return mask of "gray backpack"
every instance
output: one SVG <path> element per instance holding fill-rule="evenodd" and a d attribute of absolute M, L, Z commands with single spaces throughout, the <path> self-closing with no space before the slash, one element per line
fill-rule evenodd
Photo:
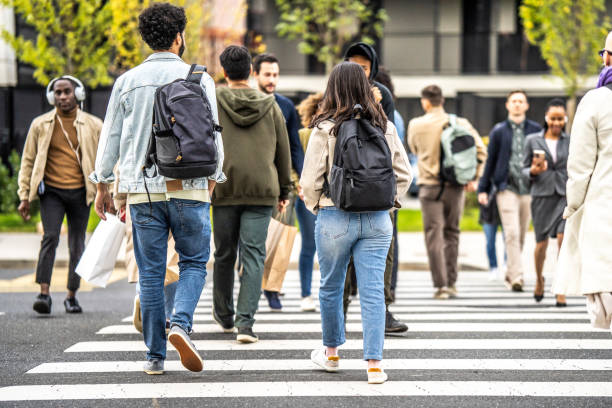
<path fill-rule="evenodd" d="M 449 114 L 449 122 L 444 128 L 441 137 L 441 157 L 440 176 L 442 183 L 447 182 L 456 186 L 463 186 L 475 179 L 477 168 L 477 154 L 475 142 L 473 135 L 466 129 L 457 124 L 457 117 L 453 114 Z"/>

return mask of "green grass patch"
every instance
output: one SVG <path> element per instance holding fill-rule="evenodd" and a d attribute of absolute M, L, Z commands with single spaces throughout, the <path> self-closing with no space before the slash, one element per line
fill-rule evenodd
<path fill-rule="evenodd" d="M 420 210 L 406 209 L 398 210 L 398 219 L 397 223 L 399 232 L 422 232 L 423 230 L 422 214 Z M 461 231 L 481 231 L 482 229 L 478 222 L 479 213 L 477 208 L 466 208 L 463 215 L 460 225 Z"/>
<path fill-rule="evenodd" d="M 15 233 L 26 232 L 37 232 L 36 224 L 40 221 L 40 213 L 37 214 L 31 217 L 30 221 L 24 221 L 16 211 L 12 213 L 0 213 L 0 232 L 11 232 Z M 88 232 L 93 232 L 100 221 L 92 205 L 87 229 Z M 64 226 L 67 223 L 66 218 L 63 219 Z"/>

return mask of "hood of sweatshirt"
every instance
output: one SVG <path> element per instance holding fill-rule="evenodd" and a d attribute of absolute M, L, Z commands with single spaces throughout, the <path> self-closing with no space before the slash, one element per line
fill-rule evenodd
<path fill-rule="evenodd" d="M 373 81 L 378 72 L 379 60 L 376 52 L 373 47 L 363 42 L 355 43 L 350 45 L 346 52 L 344 58 L 346 62 L 351 56 L 358 55 L 368 58 L 371 62 L 370 75 L 368 79 Z"/>
<path fill-rule="evenodd" d="M 252 125 L 261 119 L 273 106 L 276 103 L 273 95 L 266 95 L 254 89 L 231 89 L 227 87 L 219 87 L 217 90 L 217 101 L 219 105 L 227 114 L 232 122 L 236 125 L 242 127 L 247 127 Z"/>

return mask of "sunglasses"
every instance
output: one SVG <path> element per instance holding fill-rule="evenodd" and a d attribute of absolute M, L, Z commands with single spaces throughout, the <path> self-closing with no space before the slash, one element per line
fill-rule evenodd
<path fill-rule="evenodd" d="M 603 57 L 604 53 L 608 53 L 607 54 L 612 56 L 612 51 L 605 49 L 603 49 L 598 52 L 598 53 L 600 57 Z"/>

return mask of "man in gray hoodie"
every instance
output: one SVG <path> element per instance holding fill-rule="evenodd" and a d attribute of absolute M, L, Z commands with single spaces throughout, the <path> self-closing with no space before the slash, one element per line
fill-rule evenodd
<path fill-rule="evenodd" d="M 220 124 L 223 128 L 225 157 L 223 170 L 229 180 L 215 189 L 212 199 L 215 248 L 213 307 L 213 317 L 226 333 L 233 333 L 237 327 L 237 341 L 245 343 L 257 342 L 258 338 L 252 330 L 260 296 L 266 251 L 265 244 L 269 222 L 275 205 L 281 210 L 288 204 L 288 195 L 291 184 L 289 140 L 283 114 L 272 95 L 266 95 L 248 86 L 248 79 L 252 71 L 250 54 L 244 46 L 230 46 L 223 51 L 220 60 L 228 87 L 217 88 L 217 98 Z M 235 312 L 233 298 L 234 274 L 238 245 L 240 249 L 241 272 L 240 277 L 240 289 Z"/>

